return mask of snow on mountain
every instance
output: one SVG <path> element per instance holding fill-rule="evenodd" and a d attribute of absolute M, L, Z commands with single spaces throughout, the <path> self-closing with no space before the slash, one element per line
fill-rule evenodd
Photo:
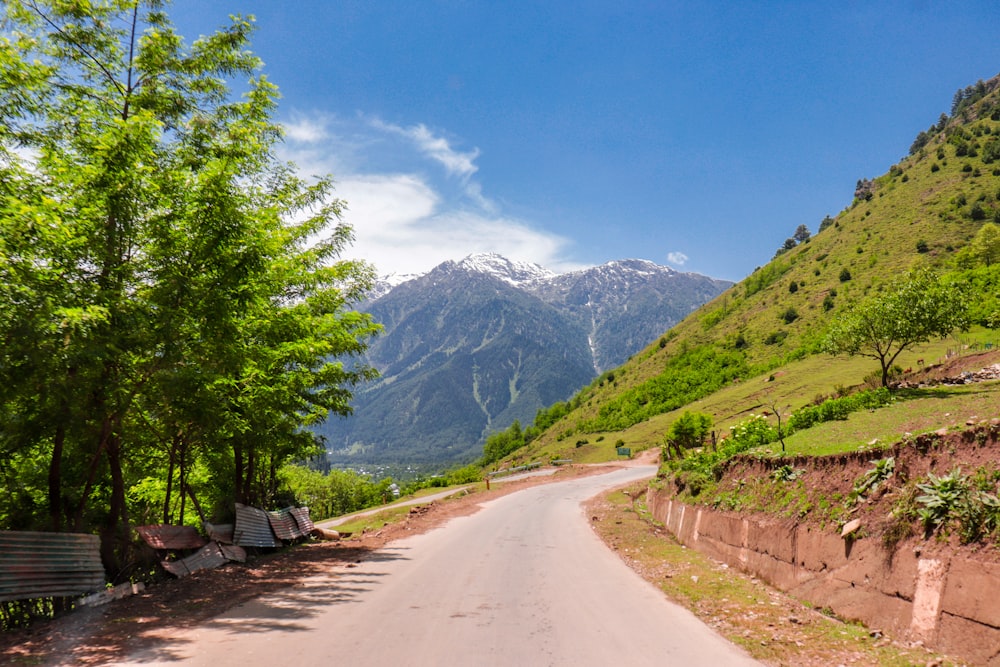
<path fill-rule="evenodd" d="M 699 305 L 713 298 L 731 284 L 695 274 L 678 272 L 645 260 L 623 260 L 559 275 L 533 263 L 513 261 L 496 254 L 473 254 L 459 261 L 445 261 L 423 276 L 390 276 L 379 283 L 379 290 L 362 307 L 384 326 L 384 332 L 371 343 L 365 359 L 382 373 L 379 379 L 355 389 L 353 418 L 319 425 L 318 432 L 326 438 L 335 464 L 390 462 L 459 462 L 478 457 L 484 437 L 517 421 L 527 425 L 539 409 L 567 399 L 602 372 L 614 368 L 655 340 Z"/>
<path fill-rule="evenodd" d="M 508 259 L 496 253 L 476 253 L 468 256 L 459 262 L 459 268 L 491 275 L 516 287 L 521 287 L 554 278 L 557 274 L 539 265 L 532 263 Z"/>

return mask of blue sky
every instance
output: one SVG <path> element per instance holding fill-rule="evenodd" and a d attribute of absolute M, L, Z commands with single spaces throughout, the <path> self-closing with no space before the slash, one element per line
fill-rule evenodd
<path fill-rule="evenodd" d="M 849 206 L 857 178 L 879 176 L 906 154 L 914 137 L 949 110 L 954 91 L 1000 73 L 1000 6 L 994 0 L 867 2 L 590 2 L 307 0 L 175 0 L 170 14 L 187 39 L 212 31 L 234 13 L 255 14 L 258 25 L 253 47 L 283 95 L 279 116 L 289 132 L 282 153 L 309 174 L 332 173 L 357 238 L 348 255 L 367 258 L 381 274 L 421 273 L 446 260 L 488 250 L 563 271 L 625 258 L 641 258 L 714 277 L 738 280 L 765 263 L 801 223 L 816 231 L 822 218 Z"/>

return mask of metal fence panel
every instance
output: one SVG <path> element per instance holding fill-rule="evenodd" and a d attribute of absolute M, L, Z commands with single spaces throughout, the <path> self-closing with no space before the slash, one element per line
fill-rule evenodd
<path fill-rule="evenodd" d="M 272 529 L 275 535 L 280 539 L 284 541 L 291 541 L 300 536 L 298 526 L 294 518 L 290 513 L 288 508 L 282 510 L 269 512 L 267 514 Z"/>
<path fill-rule="evenodd" d="M 262 510 L 236 503 L 235 507 L 236 511 L 233 540 L 235 544 L 244 547 L 277 547 L 282 546 L 282 542 L 276 537 L 272 529 L 268 513 Z"/>
<path fill-rule="evenodd" d="M 146 543 L 153 548 L 166 550 L 179 549 L 199 549 L 206 544 L 205 538 L 200 535 L 194 527 L 161 524 L 157 525 L 138 526 L 136 530 Z"/>
<path fill-rule="evenodd" d="M 311 520 L 308 507 L 300 507 L 296 508 L 290 508 L 290 514 L 294 517 L 299 529 L 300 536 L 305 536 L 310 534 L 315 528 L 313 521 Z"/>
<path fill-rule="evenodd" d="M 102 589 L 105 584 L 104 570 L 99 556 L 99 537 L 87 534 L 10 531 L 0 531 L 0 601 L 49 597 L 62 597 L 80 595 Z"/>
<path fill-rule="evenodd" d="M 165 561 L 161 563 L 165 570 L 178 577 L 182 577 L 202 569 L 212 569 L 220 566 L 227 562 L 227 558 L 218 544 L 214 542 L 210 542 L 193 555 L 176 561 Z"/>

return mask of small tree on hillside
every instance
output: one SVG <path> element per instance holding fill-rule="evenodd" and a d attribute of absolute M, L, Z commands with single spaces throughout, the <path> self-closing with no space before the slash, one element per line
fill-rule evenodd
<path fill-rule="evenodd" d="M 970 252 L 973 257 L 987 266 L 1000 262 L 1000 226 L 992 222 L 983 224 L 970 244 Z"/>
<path fill-rule="evenodd" d="M 795 231 L 793 236 L 794 240 L 799 243 L 803 243 L 809 240 L 811 236 L 811 234 L 808 228 L 805 224 L 800 224 Z"/>
<path fill-rule="evenodd" d="M 861 355 L 877 359 L 881 367 L 883 386 L 888 386 L 889 371 L 899 354 L 917 344 L 929 341 L 933 337 L 944 337 L 956 329 L 966 329 L 969 324 L 968 310 L 964 295 L 957 285 L 942 282 L 931 270 L 919 269 L 909 273 L 888 291 L 865 300 L 833 324 L 824 341 L 824 350 L 831 354 Z"/>
<path fill-rule="evenodd" d="M 685 411 L 671 426 L 665 436 L 662 451 L 662 460 L 668 460 L 673 454 L 682 459 L 684 450 L 701 446 L 711 430 L 712 420 L 709 415 L 695 412 Z"/>

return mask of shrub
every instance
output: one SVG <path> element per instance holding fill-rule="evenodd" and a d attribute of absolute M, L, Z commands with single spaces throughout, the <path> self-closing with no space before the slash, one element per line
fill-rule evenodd
<path fill-rule="evenodd" d="M 777 468 L 771 473 L 771 477 L 774 481 L 783 482 L 795 481 L 804 471 L 801 469 L 795 469 L 790 465 L 786 464 Z"/>
<path fill-rule="evenodd" d="M 710 416 L 704 413 L 685 411 L 679 418 L 672 423 L 665 435 L 662 454 L 664 460 L 669 459 L 672 452 L 683 457 L 683 450 L 702 446 L 706 437 L 712 428 L 712 420 Z"/>
<path fill-rule="evenodd" d="M 925 253 L 929 251 L 929 247 L 926 241 L 922 239 L 917 241 L 916 245 L 916 249 L 918 253 Z"/>
<path fill-rule="evenodd" d="M 795 281 L 791 281 L 788 289 L 790 293 L 795 294 L 798 290 L 798 283 Z"/>
<path fill-rule="evenodd" d="M 827 294 L 824 298 L 822 305 L 824 311 L 828 312 L 833 309 L 834 305 L 834 298 L 832 294 Z"/>
<path fill-rule="evenodd" d="M 764 340 L 765 345 L 772 345 L 779 344 L 787 338 L 789 332 L 785 331 L 774 331 L 769 334 Z"/>
<path fill-rule="evenodd" d="M 927 483 L 917 484 L 917 488 L 924 493 L 916 498 L 916 502 L 923 506 L 917 509 L 917 514 L 924 526 L 925 532 L 929 535 L 947 521 L 968 493 L 967 477 L 961 474 L 961 470 L 957 468 L 949 474 L 941 477 L 936 476 L 932 473 L 928 473 Z"/>
<path fill-rule="evenodd" d="M 798 319 L 799 315 L 794 307 L 789 306 L 780 316 L 783 321 L 787 324 L 791 324 L 793 322 Z"/>
<path fill-rule="evenodd" d="M 850 413 L 865 409 L 875 409 L 889 405 L 892 399 L 891 393 L 884 386 L 873 390 L 863 391 L 852 395 L 840 395 L 836 398 L 827 399 L 818 405 L 805 406 L 794 411 L 787 422 L 790 430 L 795 431 L 809 428 L 823 422 L 847 419 Z M 837 393 L 843 394 L 844 389 L 838 386 Z"/>
<path fill-rule="evenodd" d="M 839 279 L 841 283 L 843 283 L 851 280 L 852 278 L 851 274 L 848 268 L 844 267 L 841 271 L 839 275 Z"/>

